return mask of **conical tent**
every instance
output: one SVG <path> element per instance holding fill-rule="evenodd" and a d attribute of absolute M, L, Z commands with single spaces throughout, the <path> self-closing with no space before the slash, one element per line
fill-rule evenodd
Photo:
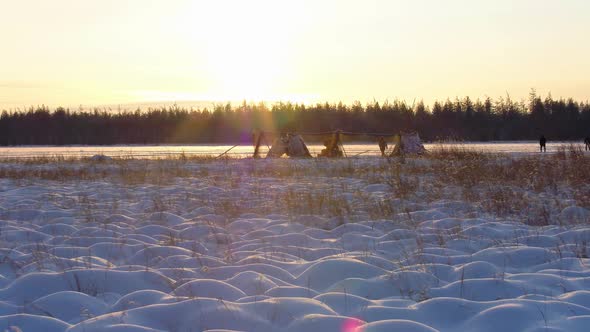
<path fill-rule="evenodd" d="M 270 149 L 267 154 L 266 158 L 278 158 L 280 157 L 287 152 L 288 141 L 286 137 L 280 137 L 276 139 L 275 139 L 272 144 Z"/>
<path fill-rule="evenodd" d="M 267 155 L 267 158 L 278 158 L 285 154 L 286 154 L 290 157 L 312 157 L 303 139 L 300 135 L 294 134 L 287 134 L 289 135 L 282 136 L 276 139 L 273 143 Z"/>
<path fill-rule="evenodd" d="M 331 138 L 325 140 L 324 143 L 325 149 L 322 149 L 318 157 L 331 157 L 331 158 L 344 156 L 343 149 L 341 149 L 341 131 L 337 131 L 333 133 Z"/>
<path fill-rule="evenodd" d="M 408 154 L 422 154 L 426 152 L 426 150 L 421 141 L 419 136 L 417 132 L 413 132 L 411 133 L 403 133 L 399 134 L 394 138 L 395 146 L 394 150 L 392 151 L 391 155 Z"/>

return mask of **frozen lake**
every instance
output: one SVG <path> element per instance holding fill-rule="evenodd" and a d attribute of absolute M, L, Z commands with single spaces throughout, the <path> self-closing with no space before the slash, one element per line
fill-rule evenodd
<path fill-rule="evenodd" d="M 202 155 L 218 156 L 226 151 L 232 149 L 226 154 L 232 157 L 247 157 L 253 154 L 253 145 L 241 145 L 234 147 L 230 145 L 117 145 L 115 146 L 34 146 L 0 147 L 0 158 L 25 158 L 51 156 L 63 156 L 72 157 L 91 156 L 97 154 L 101 154 L 116 157 L 154 158 L 178 155 L 184 152 L 187 156 Z M 528 154 L 539 152 L 538 141 L 518 141 L 516 142 L 473 142 L 451 143 L 430 143 L 424 144 L 427 150 L 443 146 L 456 146 L 474 150 L 495 153 Z M 379 155 L 379 150 L 376 143 L 356 143 L 343 145 L 347 156 L 362 156 Z M 549 142 L 547 146 L 547 153 L 555 153 L 559 147 L 574 144 L 583 149 L 583 144 L 579 142 Z M 308 144 L 310 151 L 315 157 L 324 147 L 320 144 Z M 265 145 L 260 152 L 264 155 L 268 149 Z"/>

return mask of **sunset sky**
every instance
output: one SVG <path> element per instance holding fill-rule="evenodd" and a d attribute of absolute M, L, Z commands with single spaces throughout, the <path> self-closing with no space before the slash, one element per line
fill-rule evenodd
<path fill-rule="evenodd" d="M 395 99 L 434 101 L 469 95 L 473 98 L 505 96 L 507 92 L 515 99 L 525 98 L 533 87 L 542 95 L 551 92 L 554 97 L 571 97 L 585 101 L 590 99 L 590 1 L 586 0 L 444 0 L 422 0 L 408 1 L 386 0 L 345 1 L 341 0 L 234 0 L 197 1 L 179 0 L 0 0 L 0 110 L 44 104 L 53 107 L 60 105 L 71 107 L 167 101 L 283 100 L 344 102 Z"/>

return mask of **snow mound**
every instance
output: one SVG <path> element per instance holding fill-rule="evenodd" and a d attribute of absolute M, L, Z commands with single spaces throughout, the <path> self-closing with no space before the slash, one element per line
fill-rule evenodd
<path fill-rule="evenodd" d="M 590 323 L 590 242 L 589 211 L 582 201 L 575 201 L 567 188 L 553 195 L 548 191 L 547 219 L 556 223 L 544 226 L 532 226 L 516 217 L 509 219 L 481 209 L 486 202 L 463 201 L 449 188 L 437 188 L 439 197 L 426 199 L 432 178 L 419 178 L 417 193 L 401 197 L 377 171 L 353 172 L 349 169 L 376 170 L 388 168 L 387 161 L 373 157 L 342 160 L 259 160 L 188 162 L 172 166 L 182 168 L 182 178 L 151 179 L 145 183 L 108 178 L 84 181 L 0 180 L 0 331 L 262 331 L 341 331 L 346 332 L 395 331 L 586 331 Z M 102 172 L 119 174 L 118 164 L 82 162 L 75 165 L 10 165 L 40 169 L 59 167 L 89 167 Z M 132 161 L 126 166 L 133 170 L 163 166 L 157 163 Z M 335 171 L 328 176 L 312 171 L 325 168 Z M 417 162 L 408 157 L 406 165 Z"/>

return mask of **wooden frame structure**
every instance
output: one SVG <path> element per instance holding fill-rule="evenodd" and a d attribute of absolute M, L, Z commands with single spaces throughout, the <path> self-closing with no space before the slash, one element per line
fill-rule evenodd
<path fill-rule="evenodd" d="M 398 154 L 403 153 L 403 142 L 402 137 L 405 133 L 363 133 L 345 132 L 341 130 L 331 131 L 333 132 L 307 133 L 283 132 L 275 132 L 256 130 L 253 134 L 254 151 L 253 158 L 261 158 L 260 151 L 260 146 L 265 143 L 270 151 L 271 149 L 266 139 L 272 137 L 283 137 L 310 136 L 330 136 L 330 138 L 325 140 L 324 144 L 326 148 L 322 150 L 318 157 L 326 157 L 330 158 L 347 157 L 342 140 L 342 135 L 355 136 L 367 136 L 375 138 L 382 157 L 390 157 Z M 387 152 L 388 143 L 386 139 L 392 136 L 395 147 L 391 152 Z"/>

